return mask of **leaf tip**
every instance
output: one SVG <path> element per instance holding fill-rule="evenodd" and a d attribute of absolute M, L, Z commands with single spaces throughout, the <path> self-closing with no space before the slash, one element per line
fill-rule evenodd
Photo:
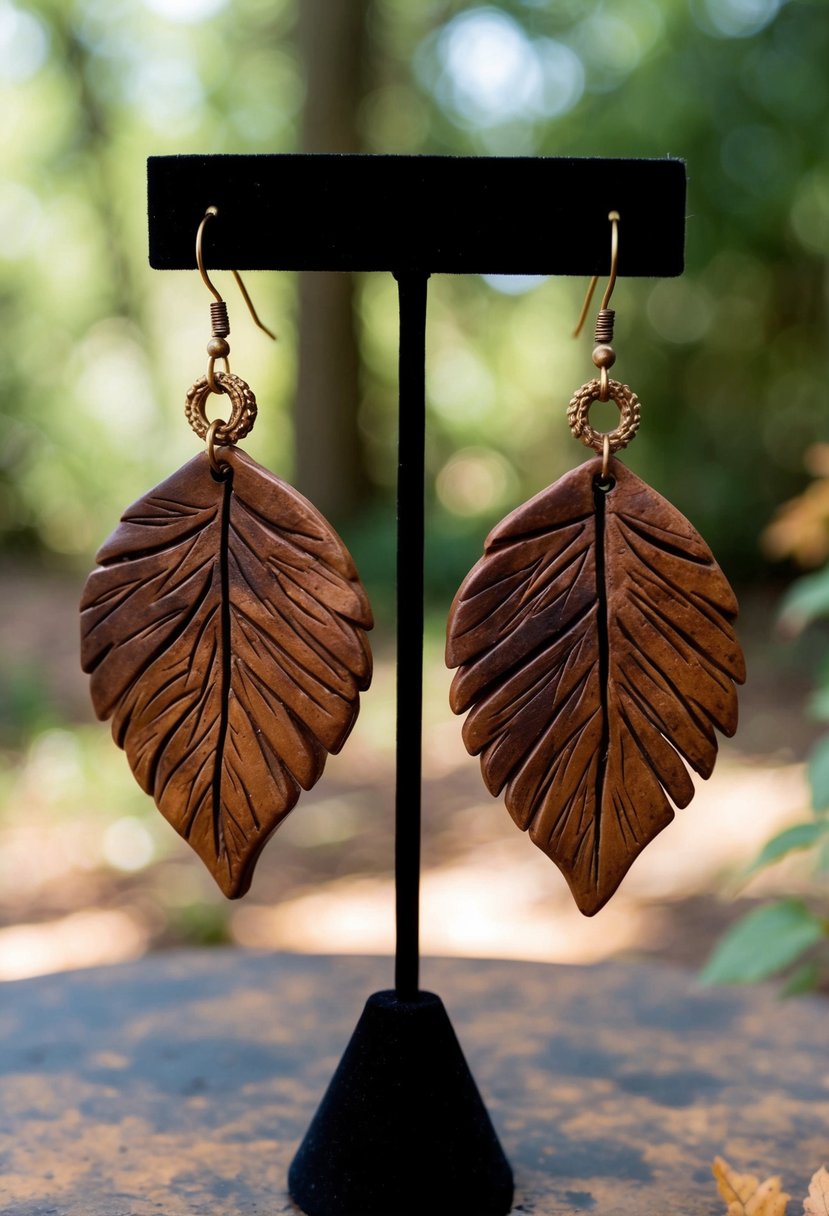
<path fill-rule="evenodd" d="M 825 1166 L 821 1166 L 814 1174 L 810 1181 L 808 1197 L 803 1201 L 803 1208 L 804 1216 L 829 1216 L 829 1173 Z"/>

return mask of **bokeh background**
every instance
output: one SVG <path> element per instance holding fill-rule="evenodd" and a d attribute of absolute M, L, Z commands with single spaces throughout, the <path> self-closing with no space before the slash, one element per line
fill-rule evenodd
<path fill-rule="evenodd" d="M 397 332 L 395 286 L 390 276 L 248 275 L 256 307 L 280 337 L 274 347 L 250 323 L 229 275 L 216 275 L 231 308 L 234 369 L 254 385 L 262 412 L 246 450 L 305 491 L 329 516 L 352 548 L 376 608 L 377 677 L 348 746 L 268 847 L 248 898 L 225 905 L 200 864 L 136 787 L 105 726 L 94 723 L 77 663 L 76 601 L 97 547 L 128 504 L 197 450 L 182 413 L 184 392 L 204 370 L 209 298 L 195 273 L 152 273 L 146 262 L 145 158 L 150 154 L 339 151 L 476 155 L 681 156 L 688 161 L 687 273 L 673 281 L 620 280 L 616 289 L 618 374 L 639 393 L 645 416 L 628 463 L 692 519 L 740 590 L 750 673 L 739 736 L 724 747 L 716 776 L 636 865 L 621 892 L 597 921 L 581 921 L 557 872 L 485 792 L 446 704 L 449 676 L 440 663 L 446 608 L 493 521 L 584 457 L 566 431 L 565 403 L 591 373 L 590 336 L 570 338 L 586 284 L 567 279 L 433 277 L 428 339 L 428 583 L 424 947 L 435 952 L 586 961 L 623 951 L 700 963 L 727 922 L 773 893 L 825 917 L 826 874 L 799 853 L 746 884 L 738 875 L 770 835 L 807 817 L 815 786 L 803 764 L 820 735 L 827 642 L 818 622 L 829 595 L 818 593 L 780 629 L 779 603 L 803 563 L 820 570 L 829 549 L 827 271 L 829 248 L 829 9 L 823 0 L 520 0 L 495 4 L 380 0 L 0 0 L 0 576 L 0 979 L 127 958 L 156 947 L 215 942 L 309 950 L 390 950 L 392 942 L 393 582 Z"/>

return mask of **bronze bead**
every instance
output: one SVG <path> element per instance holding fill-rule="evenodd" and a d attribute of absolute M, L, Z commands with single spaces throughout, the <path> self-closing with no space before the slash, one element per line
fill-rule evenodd
<path fill-rule="evenodd" d="M 613 366 L 616 360 L 616 354 L 613 348 L 608 345 L 600 344 L 595 347 L 592 353 L 592 361 L 597 368 L 609 368 Z"/>
<path fill-rule="evenodd" d="M 215 336 L 210 339 L 207 345 L 207 353 L 211 358 L 222 359 L 227 358 L 230 352 L 230 347 L 225 338 Z"/>

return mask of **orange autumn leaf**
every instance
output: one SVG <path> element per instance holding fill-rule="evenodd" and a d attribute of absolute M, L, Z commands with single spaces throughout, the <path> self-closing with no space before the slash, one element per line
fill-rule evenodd
<path fill-rule="evenodd" d="M 723 1158 L 717 1157 L 712 1166 L 712 1171 L 717 1182 L 719 1193 L 728 1205 L 726 1216 L 786 1216 L 789 1195 L 782 1191 L 780 1176 L 771 1177 L 760 1183 L 757 1177 L 748 1174 L 742 1175 L 733 1170 Z"/>
<path fill-rule="evenodd" d="M 804 1201 L 803 1206 L 805 1216 L 829 1216 L 829 1172 L 825 1167 L 821 1167 L 812 1177 L 810 1184 L 808 1197 Z"/>

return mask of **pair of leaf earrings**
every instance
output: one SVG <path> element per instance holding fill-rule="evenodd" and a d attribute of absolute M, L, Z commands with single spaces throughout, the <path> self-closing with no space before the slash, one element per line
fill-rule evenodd
<path fill-rule="evenodd" d="M 738 722 L 735 683 L 744 681 L 744 662 L 732 625 L 738 611 L 735 597 L 706 544 L 681 514 L 612 456 L 634 437 L 640 404 L 628 387 L 610 378 L 613 313 L 608 307 L 618 251 L 618 216 L 612 212 L 613 266 L 599 318 L 593 359 L 601 374 L 576 392 L 567 412 L 573 434 L 599 453 L 510 514 L 488 536 L 483 557 L 465 579 L 450 610 L 446 657 L 454 676 L 450 698 L 455 713 L 470 711 L 462 733 L 469 753 L 480 754 L 484 781 L 494 796 L 504 791 L 511 816 L 564 873 L 580 911 L 592 916 L 610 898 L 638 854 L 674 817 L 671 805 L 686 806 L 695 792 L 686 765 L 709 777 L 718 751 L 714 729 L 731 736 Z M 371 609 L 350 555 L 333 529 L 304 497 L 234 447 L 251 428 L 257 407 L 249 387 L 229 372 L 226 309 L 203 269 L 202 234 L 211 209 L 198 229 L 196 261 L 215 298 L 208 373 L 188 392 L 187 417 L 208 448 L 131 507 L 99 552 L 82 598 L 82 658 L 98 717 L 108 719 L 140 785 L 201 857 L 227 897 L 244 895 L 266 840 L 322 772 L 327 754 L 341 750 L 371 678 Z M 594 400 L 612 400 L 620 410 L 619 427 L 605 434 L 592 429 L 587 415 Z M 208 424 L 203 407 L 210 393 L 228 395 L 231 419 Z"/>

